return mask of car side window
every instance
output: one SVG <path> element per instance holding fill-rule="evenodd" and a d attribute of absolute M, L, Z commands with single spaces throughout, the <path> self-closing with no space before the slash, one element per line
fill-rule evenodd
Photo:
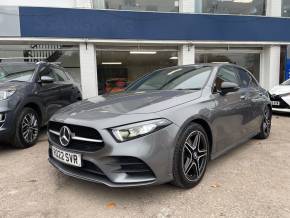
<path fill-rule="evenodd" d="M 235 83 L 239 85 L 240 83 L 240 81 L 237 74 L 233 68 L 229 66 L 224 66 L 226 67 L 221 67 L 218 72 L 217 75 L 214 85 L 214 92 L 216 92 L 221 89 L 221 84 L 224 82 L 230 82 Z"/>
<path fill-rule="evenodd" d="M 51 68 L 47 66 L 45 67 L 43 68 L 45 69 L 42 69 L 39 75 L 40 79 L 42 76 L 47 76 L 52 78 L 55 79 L 55 76 Z"/>
<path fill-rule="evenodd" d="M 251 80 L 250 76 L 248 72 L 241 68 L 234 68 L 237 70 L 240 80 L 240 88 L 245 88 L 249 87 L 250 82 Z"/>
<path fill-rule="evenodd" d="M 253 76 L 249 74 L 250 78 L 251 78 L 250 81 L 250 87 L 257 88 L 259 87 L 259 85 Z"/>
<path fill-rule="evenodd" d="M 56 80 L 57 81 L 63 82 L 68 80 L 68 78 L 65 73 L 61 70 L 57 68 L 53 67 L 50 69 L 52 69 L 54 76 L 54 77 Z"/>

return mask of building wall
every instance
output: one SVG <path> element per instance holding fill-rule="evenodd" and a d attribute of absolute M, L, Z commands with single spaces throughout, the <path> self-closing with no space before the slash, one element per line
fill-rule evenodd
<path fill-rule="evenodd" d="M 146 12 L 117 11 L 109 10 L 91 10 L 73 9 L 20 7 L 19 11 L 21 23 L 21 36 L 26 37 L 48 37 L 71 38 L 107 39 L 140 40 L 169 40 L 208 41 L 223 41 L 227 42 L 231 41 L 248 42 L 290 42 L 290 19 L 284 18 L 253 16 L 223 15 L 193 14 L 166 13 Z"/>
<path fill-rule="evenodd" d="M 1 0 L 0 2 L 0 6 L 23 6 L 42 7 L 50 7 L 67 8 L 72 8 L 76 7 L 76 0 L 47 0 L 49 1 L 41 0 Z"/>
<path fill-rule="evenodd" d="M 31 38 L 31 44 L 39 44 L 38 40 L 44 39 L 58 43 L 68 43 L 71 39 L 77 45 L 82 44 L 82 48 L 79 54 L 81 60 L 79 68 L 74 66 L 64 66 L 71 71 L 73 76 L 88 90 L 87 97 L 96 92 L 92 82 L 85 78 L 89 77 L 88 71 L 95 80 L 97 78 L 96 71 L 96 53 L 93 48 L 95 44 L 102 40 L 112 41 L 111 46 L 118 45 L 130 40 L 132 45 L 138 45 L 144 43 L 158 43 L 164 46 L 170 45 L 179 46 L 179 64 L 190 64 L 195 62 L 195 46 L 201 43 L 214 46 L 222 45 L 227 46 L 234 44 L 242 46 L 253 45 L 263 48 L 261 64 L 262 85 L 267 88 L 274 86 L 279 80 L 279 49 L 280 45 L 290 43 L 290 19 L 281 18 L 281 0 L 267 0 L 266 16 L 250 16 L 203 14 L 194 14 L 197 0 L 179 0 L 179 13 L 144 12 L 113 10 L 81 10 L 85 8 L 92 8 L 94 1 L 88 0 L 52 0 L 48 1 L 32 0 L 0 0 L 0 11 L 4 10 L 0 18 L 1 37 L 15 37 L 15 42 Z M 34 6 L 32 7 L 12 7 L 14 13 L 5 13 L 10 9 L 5 6 Z M 147 71 L 145 67 L 135 70 L 141 72 Z M 3 45 L 5 38 L 1 38 Z M 90 85 L 94 91 L 90 92 Z"/>

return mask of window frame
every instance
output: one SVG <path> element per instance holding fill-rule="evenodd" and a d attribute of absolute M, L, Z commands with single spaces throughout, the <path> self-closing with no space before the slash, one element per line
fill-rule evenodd
<path fill-rule="evenodd" d="M 45 66 L 40 66 L 44 68 L 40 69 L 37 76 L 39 82 L 41 79 L 42 75 L 41 75 L 43 71 L 48 69 L 51 70 L 50 66 L 48 65 L 43 65 Z M 55 77 L 51 77 L 54 79 L 55 79 Z"/>
<path fill-rule="evenodd" d="M 55 69 L 61 71 L 65 77 L 63 81 L 59 80 L 59 79 L 55 81 L 58 82 L 66 82 L 70 81 L 70 78 L 65 71 L 65 70 L 60 68 L 60 67 L 52 65 L 49 65 L 49 67 L 53 70 Z M 57 73 L 54 71 L 52 72 L 58 76 L 57 77 L 61 77 L 57 75 Z"/>
<path fill-rule="evenodd" d="M 216 72 L 215 79 L 214 77 L 213 83 L 211 88 L 212 94 L 218 94 L 218 90 L 216 89 L 215 84 L 217 78 L 220 70 L 223 68 L 228 67 L 233 69 L 233 72 L 236 76 L 240 83 L 240 78 L 238 74 L 234 71 L 234 66 L 230 65 L 222 65 L 220 66 L 219 66 Z M 238 83 L 237 83 L 238 85 L 240 84 Z"/>
<path fill-rule="evenodd" d="M 237 72 L 240 82 L 240 84 L 238 84 L 242 90 L 243 89 L 249 88 L 251 83 L 252 79 L 250 75 L 249 71 L 239 66 L 234 66 L 232 67 L 236 69 L 239 71 Z M 248 85 L 245 87 L 240 86 L 242 85 L 242 77 L 241 79 L 240 74 L 239 72 L 242 71 L 246 73 L 249 79 Z"/>
<path fill-rule="evenodd" d="M 267 0 L 261 0 L 259 1 L 264 1 L 263 4 L 263 8 L 259 8 L 257 9 L 261 9 L 262 13 L 253 14 L 247 13 L 239 14 L 241 13 L 234 13 L 227 8 L 229 12 L 210 11 L 204 12 L 204 4 L 203 0 L 197 0 L 202 2 L 201 6 L 199 2 L 195 3 L 195 7 L 198 8 L 202 7 L 200 8 L 202 9 L 198 11 L 198 13 L 203 14 L 207 14 L 224 15 L 242 16 L 259 16 L 264 17 L 266 16 L 267 8 L 268 5 Z M 283 14 L 283 9 L 281 6 L 281 10 Z M 209 1 L 208 3 L 210 4 L 210 0 Z M 238 2 L 235 3 L 239 4 Z M 253 4 L 252 2 L 251 4 Z M 207 6 L 206 8 L 208 8 Z"/>

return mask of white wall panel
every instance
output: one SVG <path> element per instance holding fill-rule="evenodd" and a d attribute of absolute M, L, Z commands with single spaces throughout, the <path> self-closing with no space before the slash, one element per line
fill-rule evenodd
<path fill-rule="evenodd" d="M 81 79 L 81 86 L 82 90 L 83 98 L 89 98 L 98 95 L 98 86 L 97 71 L 96 52 L 95 45 L 91 43 L 85 44 L 87 43 L 81 43 L 80 46 L 80 59 Z"/>

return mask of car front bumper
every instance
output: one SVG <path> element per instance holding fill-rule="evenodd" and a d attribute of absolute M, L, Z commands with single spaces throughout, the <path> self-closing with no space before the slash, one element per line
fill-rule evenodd
<path fill-rule="evenodd" d="M 272 95 L 270 96 L 272 103 L 272 110 L 276 112 L 290 112 L 290 95 L 282 96 L 284 95 Z M 280 105 L 273 104 L 273 102 L 278 102 L 279 104 Z"/>
<path fill-rule="evenodd" d="M 289 109 L 285 108 L 276 108 L 274 107 L 271 109 L 275 112 L 281 112 L 290 113 L 290 107 Z"/>
<path fill-rule="evenodd" d="M 104 146 L 102 149 L 92 152 L 83 151 L 61 146 L 51 139 L 51 138 L 49 133 L 49 161 L 53 166 L 66 175 L 93 182 L 102 183 L 111 187 L 129 187 L 149 185 L 160 184 L 168 182 L 172 180 L 172 173 L 173 155 L 176 141 L 176 136 L 179 129 L 174 123 L 164 128 L 151 134 L 127 142 L 117 143 L 115 140 L 107 130 L 98 130 L 100 133 L 104 141 Z M 68 165 L 56 160 L 52 155 L 52 146 L 65 151 L 81 154 L 83 166 L 81 168 Z"/>

